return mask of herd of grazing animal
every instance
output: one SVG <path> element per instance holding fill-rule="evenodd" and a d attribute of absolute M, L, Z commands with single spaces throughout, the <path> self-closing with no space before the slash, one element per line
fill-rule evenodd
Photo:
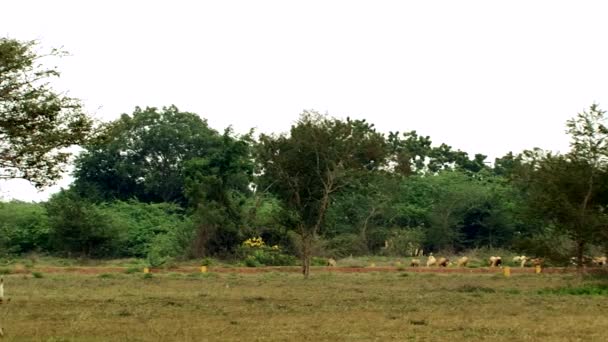
<path fill-rule="evenodd" d="M 544 258 L 532 258 L 524 255 L 512 257 L 512 263 L 518 265 L 522 268 L 529 266 L 543 266 L 544 262 Z M 439 267 L 447 267 L 455 264 L 445 257 L 436 258 L 432 253 L 430 253 L 425 263 L 426 267 L 436 266 Z M 606 266 L 608 263 L 608 259 L 605 255 L 598 257 L 585 257 L 584 262 L 586 264 L 590 264 L 596 266 Z M 489 267 L 502 267 L 503 261 L 501 256 L 492 256 L 487 259 Z M 465 255 L 456 260 L 456 267 L 467 267 L 467 266 L 471 259 Z M 410 263 L 410 267 L 419 267 L 424 264 L 419 257 L 411 259 Z M 337 266 L 337 261 L 330 257 L 327 262 L 327 266 Z M 572 263 L 576 265 L 576 259 L 572 257 Z"/>

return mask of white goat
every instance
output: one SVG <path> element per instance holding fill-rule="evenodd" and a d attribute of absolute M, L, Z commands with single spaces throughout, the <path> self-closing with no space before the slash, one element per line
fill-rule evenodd
<path fill-rule="evenodd" d="M 435 258 L 432 254 L 433 253 L 431 253 L 428 258 L 427 261 L 426 266 L 429 267 L 435 265 L 437 260 Z"/>

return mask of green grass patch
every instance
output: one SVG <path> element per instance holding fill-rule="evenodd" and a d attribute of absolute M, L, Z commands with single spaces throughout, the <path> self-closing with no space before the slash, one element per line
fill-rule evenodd
<path fill-rule="evenodd" d="M 550 294 L 551 295 L 564 295 L 587 296 L 608 296 L 608 284 L 587 284 L 580 286 L 572 286 L 555 288 L 547 289 L 542 289 L 538 291 L 539 294 L 544 295 Z"/>
<path fill-rule="evenodd" d="M 456 289 L 457 292 L 468 293 L 494 293 L 497 291 L 492 288 L 476 285 L 465 284 L 457 288 Z"/>

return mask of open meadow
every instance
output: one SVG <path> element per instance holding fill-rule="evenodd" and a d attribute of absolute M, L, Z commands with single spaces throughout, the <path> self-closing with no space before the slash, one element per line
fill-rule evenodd
<path fill-rule="evenodd" d="M 500 274 L 445 274 L 402 272 L 373 272 L 361 273 L 317 272 L 313 269 L 310 279 L 304 280 L 300 274 L 287 272 L 239 273 L 117 273 L 83 274 L 41 273 L 4 275 L 7 303 L 0 305 L 0 324 L 4 329 L 4 341 L 246 341 L 266 340 L 287 341 L 388 341 L 480 341 L 604 341 L 608 340 L 608 289 L 604 279 L 596 278 L 581 279 L 572 274 L 515 274 L 508 278 Z"/>

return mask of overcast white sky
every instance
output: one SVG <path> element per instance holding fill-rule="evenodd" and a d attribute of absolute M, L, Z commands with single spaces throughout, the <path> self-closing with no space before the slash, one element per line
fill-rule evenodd
<path fill-rule="evenodd" d="M 413 130 L 467 152 L 488 154 L 490 160 L 507 152 L 535 147 L 563 151 L 569 149 L 564 122 L 595 101 L 608 110 L 608 1 L 429 1 L 226 1 L 19 1 L 3 1 L 0 16 L 0 35 L 20 39 L 39 39 L 45 47 L 63 47 L 73 55 L 58 62 L 63 75 L 57 86 L 84 100 L 89 110 L 102 120 L 112 120 L 138 106 L 177 105 L 180 109 L 199 113 L 217 130 L 231 124 L 241 133 L 254 126 L 261 132 L 284 132 L 304 109 L 313 109 L 339 117 L 366 118 L 384 132 Z M 4 196 L 29 200 L 46 198 L 54 188 L 40 194 L 20 181 L 0 184 Z"/>

